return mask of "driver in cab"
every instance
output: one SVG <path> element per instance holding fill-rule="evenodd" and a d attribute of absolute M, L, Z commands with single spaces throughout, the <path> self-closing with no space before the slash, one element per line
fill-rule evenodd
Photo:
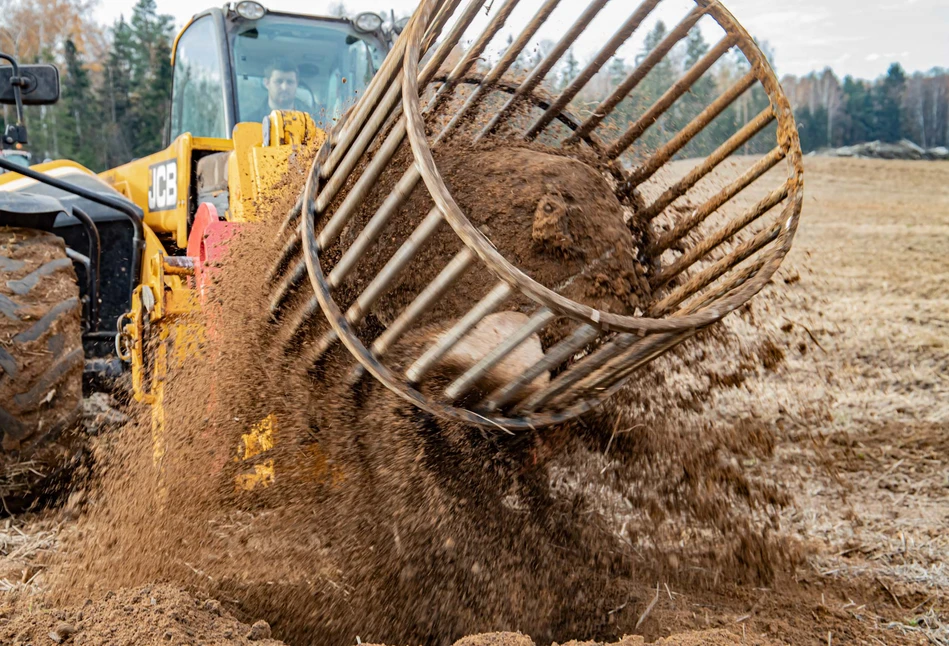
<path fill-rule="evenodd" d="M 263 83 L 268 92 L 266 100 L 248 115 L 247 121 L 261 123 L 273 110 L 290 110 L 307 111 L 306 107 L 296 100 L 296 96 L 299 83 L 297 66 L 291 61 L 285 58 L 277 58 L 266 68 Z"/>

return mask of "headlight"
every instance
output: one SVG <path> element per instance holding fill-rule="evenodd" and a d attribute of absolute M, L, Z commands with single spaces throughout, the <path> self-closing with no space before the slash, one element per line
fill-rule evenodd
<path fill-rule="evenodd" d="M 353 22 L 356 29 L 361 32 L 366 33 L 374 32 L 381 28 L 384 20 L 378 15 L 371 12 L 365 12 L 356 16 Z"/>
<path fill-rule="evenodd" d="M 236 12 L 243 18 L 250 20 L 256 20 L 261 18 L 266 14 L 266 9 L 260 4 L 256 2 L 248 0 L 245 0 L 238 3 L 236 7 Z"/>

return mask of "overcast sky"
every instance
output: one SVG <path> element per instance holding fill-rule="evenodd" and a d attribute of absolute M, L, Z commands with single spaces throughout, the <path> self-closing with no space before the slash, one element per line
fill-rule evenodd
<path fill-rule="evenodd" d="M 755 37 L 770 44 L 774 51 L 778 73 L 800 75 L 829 65 L 840 75 L 852 74 L 862 78 L 873 78 L 884 73 L 891 62 L 898 61 L 910 72 L 928 70 L 935 66 L 949 67 L 949 0 L 748 0 L 724 0 L 724 4 Z M 578 59 L 594 52 L 632 10 L 633 0 L 613 0 L 593 24 L 586 40 L 578 44 Z M 416 5 L 418 0 L 345 0 L 349 11 L 394 9 L 398 13 L 409 13 Z M 269 0 L 263 4 L 271 9 L 314 14 L 325 12 L 333 0 Z M 183 26 L 197 8 L 203 8 L 201 0 L 157 0 L 159 12 L 173 14 L 179 27 Z M 553 18 L 558 18 L 544 35 L 556 39 L 558 30 L 571 23 L 587 3 L 576 0 L 564 0 Z M 121 14 L 129 15 L 136 0 L 102 0 L 96 11 L 99 20 L 110 24 Z M 678 21 L 692 5 L 691 0 L 666 0 L 652 17 L 663 19 L 670 25 Z M 541 4 L 540 0 L 523 0 L 511 24 L 521 24 Z M 633 42 L 621 54 L 632 57 L 642 39 Z M 706 29 L 709 41 L 719 36 Z M 207 0 L 207 7 L 219 4 L 219 0 Z"/>

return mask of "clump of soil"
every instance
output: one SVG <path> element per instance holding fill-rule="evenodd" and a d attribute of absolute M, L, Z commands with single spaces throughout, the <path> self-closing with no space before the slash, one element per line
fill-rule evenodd
<path fill-rule="evenodd" d="M 228 646 L 236 644 L 259 644 L 263 646 L 280 646 L 281 642 L 271 639 L 269 625 L 262 621 L 251 626 L 239 622 L 214 599 L 200 600 L 170 586 L 150 585 L 140 588 L 107 593 L 64 610 L 52 608 L 30 597 L 24 597 L 1 609 L 0 617 L 13 616 L 8 622 L 0 621 L 0 643 L 13 645 L 42 644 L 64 644 L 96 646 L 101 644 L 128 645 L 168 643 L 172 645 L 202 643 L 208 646 Z"/>
<path fill-rule="evenodd" d="M 539 146 L 526 147 L 492 144 L 474 146 L 452 143 L 435 150 L 436 161 L 449 190 L 473 226 L 479 229 L 508 261 L 536 281 L 570 299 L 611 313 L 631 315 L 646 305 L 650 296 L 643 266 L 637 261 L 642 243 L 626 224 L 627 211 L 615 195 L 606 174 L 588 163 Z M 420 180 L 378 241 L 335 296 L 345 307 L 360 294 L 435 206 L 425 184 Z M 373 317 L 383 324 L 391 323 L 464 246 L 449 224 L 443 224 L 399 278 L 398 284 L 373 308 Z M 384 172 L 337 243 L 324 253 L 324 268 L 330 270 L 397 185 L 412 157 L 405 143 L 388 169 Z M 478 261 L 421 321 L 423 325 L 455 320 L 474 306 L 497 282 L 494 275 Z M 532 302 L 520 297 L 512 297 L 505 307 L 527 311 Z M 549 333 L 544 344 L 555 341 Z"/>
<path fill-rule="evenodd" d="M 160 426 L 147 411 L 100 454 L 103 475 L 59 577 L 63 597 L 165 579 L 220 600 L 243 621 L 266 616 L 278 638 L 316 643 L 450 643 L 467 634 L 517 627 L 542 642 L 585 636 L 613 640 L 632 629 L 652 598 L 657 571 L 689 579 L 696 563 L 711 576 L 725 568 L 754 580 L 768 576 L 775 545 L 771 512 L 785 501 L 772 488 L 750 481 L 734 464 L 735 456 L 766 454 L 770 449 L 767 433 L 737 427 L 707 435 L 697 412 L 715 388 L 742 383 L 734 365 L 705 380 L 708 391 L 677 387 L 673 375 L 702 369 L 693 355 L 708 344 L 729 342 L 709 335 L 637 378 L 627 396 L 605 411 L 575 423 L 518 435 L 444 422 L 412 406 L 371 378 L 354 378 L 352 357 L 338 347 L 315 369 L 288 358 L 268 311 L 267 270 L 281 244 L 274 236 L 300 186 L 234 238 L 205 305 L 210 327 L 201 359 L 174 365 L 167 383 Z M 645 296 L 633 251 L 638 243 L 623 223 L 623 210 L 598 172 L 580 162 L 535 151 L 494 147 L 470 152 L 471 157 L 443 160 L 457 198 L 508 258 L 548 285 L 595 306 L 627 312 Z M 459 248 L 435 243 L 432 257 L 423 255 L 378 315 L 383 321 L 409 300 Z M 490 274 L 474 272 L 428 320 L 436 329 L 467 309 L 489 286 Z M 392 226 L 410 227 L 432 208 L 421 191 Z M 403 238 L 382 236 L 387 247 L 366 261 L 381 266 Z M 347 288 L 353 297 L 371 274 L 362 268 Z M 627 523 L 603 500 L 638 510 Z M 477 171 L 491 180 L 463 179 Z M 675 409 L 685 400 L 694 410 Z"/>

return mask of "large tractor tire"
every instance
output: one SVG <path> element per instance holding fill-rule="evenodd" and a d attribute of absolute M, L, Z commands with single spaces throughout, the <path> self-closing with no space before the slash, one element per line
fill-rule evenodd
<path fill-rule="evenodd" d="M 0 227 L 0 495 L 4 509 L 0 513 L 20 510 L 43 495 L 45 488 L 69 460 L 73 450 L 68 431 L 72 430 L 81 412 L 83 354 L 79 289 L 75 272 L 62 239 L 50 233 L 36 230 Z"/>

